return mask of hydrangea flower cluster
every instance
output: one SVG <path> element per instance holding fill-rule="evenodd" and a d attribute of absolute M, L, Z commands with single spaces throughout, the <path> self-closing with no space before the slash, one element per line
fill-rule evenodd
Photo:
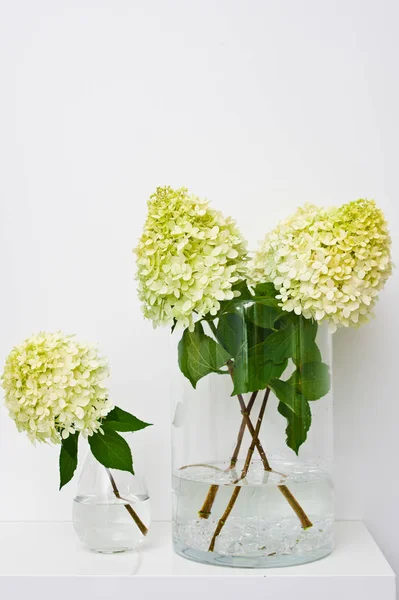
<path fill-rule="evenodd" d="M 178 324 L 192 329 L 195 315 L 202 317 L 207 314 L 215 315 L 220 307 L 219 301 L 233 298 L 235 294 L 231 287 L 243 276 L 246 262 L 246 245 L 234 221 L 229 217 L 224 217 L 221 212 L 209 208 L 208 202 L 190 194 L 186 188 L 174 190 L 169 187 L 158 187 L 148 202 L 148 214 L 143 233 L 136 249 L 139 285 L 138 289 L 139 297 L 143 303 L 143 312 L 145 317 L 153 321 L 154 326 Z"/>
<path fill-rule="evenodd" d="M 61 437 L 65 438 L 77 430 L 87 437 L 100 429 L 101 420 L 112 408 L 112 403 L 107 399 L 108 393 L 104 381 L 109 374 L 107 360 L 99 356 L 95 346 L 82 344 L 73 337 L 58 333 L 40 333 L 25 340 L 21 345 L 14 347 L 7 359 L 1 381 L 5 394 L 5 403 L 19 431 L 25 431 L 32 441 L 60 443 Z"/>
<path fill-rule="evenodd" d="M 339 208 L 325 209 L 308 204 L 301 208 L 289 219 L 280 223 L 265 239 L 253 259 L 253 277 L 255 281 L 272 281 L 278 292 L 277 296 L 284 310 L 322 321 L 329 321 L 333 330 L 338 326 L 354 326 L 368 320 L 379 292 L 383 287 L 392 270 L 390 254 L 390 238 L 383 212 L 377 208 L 375 202 L 361 199 L 344 205 Z"/>

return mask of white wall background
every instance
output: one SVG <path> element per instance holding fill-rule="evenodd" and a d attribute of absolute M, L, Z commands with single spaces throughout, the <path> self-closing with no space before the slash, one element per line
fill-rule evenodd
<path fill-rule="evenodd" d="M 169 519 L 169 360 L 167 332 L 155 331 L 142 318 L 136 297 L 132 253 L 145 217 L 147 198 L 157 185 L 187 186 L 236 218 L 253 246 L 281 218 L 305 201 L 332 205 L 365 196 L 376 198 L 390 222 L 398 264 L 398 155 L 399 121 L 398 41 L 399 5 L 395 0 L 289 1 L 66 0 L 0 1 L 0 80 L 1 314 L 0 357 L 2 362 L 11 347 L 34 331 L 61 329 L 98 342 L 111 361 L 113 399 L 156 426 L 132 438 L 137 470 L 146 471 L 157 519 Z M 374 322 L 358 331 L 339 331 L 335 336 L 335 438 L 337 509 L 339 519 L 364 519 L 394 567 L 399 571 L 398 395 L 397 391 L 398 281 L 395 275 L 380 299 Z M 57 448 L 33 448 L 1 409 L 0 518 L 14 520 L 69 519 L 74 483 L 59 494 L 57 490 Z"/>

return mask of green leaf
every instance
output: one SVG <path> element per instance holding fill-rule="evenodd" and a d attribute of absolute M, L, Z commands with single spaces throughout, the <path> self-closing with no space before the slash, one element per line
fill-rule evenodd
<path fill-rule="evenodd" d="M 232 312 L 223 314 L 219 317 L 216 333 L 216 338 L 226 351 L 229 353 L 230 357 L 235 357 L 247 343 L 247 337 L 246 326 L 242 311 Z"/>
<path fill-rule="evenodd" d="M 109 427 L 104 427 L 104 434 L 99 433 L 95 433 L 91 436 L 88 439 L 92 454 L 101 464 L 108 468 L 112 468 L 130 472 L 134 475 L 131 451 L 129 446 L 122 436 Z"/>
<path fill-rule="evenodd" d="M 320 362 L 309 362 L 301 366 L 300 369 L 296 369 L 290 379 L 290 381 L 303 396 L 308 400 L 313 401 L 323 397 L 330 391 L 330 379 L 329 368 L 327 364 Z"/>
<path fill-rule="evenodd" d="M 302 408 L 300 415 L 291 412 L 289 408 L 283 403 L 279 401 L 278 408 L 279 413 L 286 418 L 287 422 L 286 433 L 286 444 L 298 455 L 300 446 L 306 441 L 312 418 L 309 403 L 304 399 L 302 399 L 301 409 Z"/>
<path fill-rule="evenodd" d="M 152 425 L 142 421 L 136 417 L 129 413 L 123 410 L 118 407 L 116 407 L 103 419 L 102 424 L 107 426 L 116 431 L 129 432 L 134 432 L 145 428 Z"/>
<path fill-rule="evenodd" d="M 289 322 L 285 327 L 272 333 L 267 339 L 265 343 L 266 346 L 265 353 L 268 359 L 272 360 L 276 364 L 280 363 L 287 358 L 290 358 L 295 353 L 295 349 L 298 323 L 293 322 Z"/>
<path fill-rule="evenodd" d="M 287 436 L 286 443 L 297 455 L 301 445 L 304 443 L 307 437 L 307 433 L 311 425 L 311 412 L 309 404 L 302 394 L 298 393 L 293 385 L 289 382 L 275 379 L 270 384 L 270 386 L 277 397 L 280 401 L 278 407 L 279 413 L 286 418 L 287 422 L 286 432 Z"/>
<path fill-rule="evenodd" d="M 316 338 L 318 327 L 317 322 L 311 319 L 306 319 L 301 316 L 297 318 L 298 325 L 296 329 L 296 337 L 293 350 L 294 350 L 293 357 L 298 364 L 303 364 L 309 361 L 309 354 L 313 353 L 314 357 L 318 354 L 314 347 L 316 344 L 315 340 Z"/>
<path fill-rule="evenodd" d="M 274 379 L 270 382 L 270 386 L 279 400 L 286 405 L 289 410 L 294 414 L 301 415 L 301 394 L 296 390 L 295 386 L 291 380 L 285 381 L 278 379 Z"/>
<path fill-rule="evenodd" d="M 242 280 L 233 285 L 232 288 L 233 293 L 234 292 L 238 291 L 241 295 L 236 298 L 238 298 L 242 300 L 250 300 L 253 296 L 252 292 L 249 289 L 246 280 Z"/>
<path fill-rule="evenodd" d="M 293 356 L 293 361 L 295 365 L 299 367 L 304 364 L 311 362 L 321 362 L 322 358 L 321 353 L 315 341 L 311 343 L 305 347 L 302 347 L 299 352 L 295 352 L 296 356 Z"/>
<path fill-rule="evenodd" d="M 265 283 L 261 283 L 255 286 L 254 290 L 255 294 L 255 296 L 264 296 L 272 298 L 274 298 L 276 294 L 276 290 L 273 283 L 269 282 Z"/>
<path fill-rule="evenodd" d="M 185 376 L 189 379 L 194 388 L 200 379 L 212 372 L 217 372 L 231 358 L 231 354 L 225 350 L 222 346 L 204 333 L 201 323 L 196 323 L 194 331 L 185 330 L 178 346 L 178 360 L 180 369 Z"/>
<path fill-rule="evenodd" d="M 273 332 L 273 330 L 260 327 L 249 321 L 247 321 L 247 338 L 248 348 L 251 348 L 255 346 L 264 342 Z"/>
<path fill-rule="evenodd" d="M 61 447 L 59 461 L 60 483 L 59 490 L 72 479 L 78 463 L 78 442 L 79 432 L 75 432 L 74 434 L 70 434 L 66 439 L 61 439 Z"/>
<path fill-rule="evenodd" d="M 280 309 L 275 305 L 273 300 L 266 299 L 262 302 L 257 302 L 251 305 L 247 310 L 247 317 L 249 321 L 263 328 L 270 329 L 274 329 L 274 324 L 280 313 Z"/>
<path fill-rule="evenodd" d="M 245 280 L 238 282 L 238 283 L 232 287 L 232 291 L 236 292 L 238 291 L 240 295 L 233 298 L 233 299 L 220 302 L 220 308 L 217 317 L 220 317 L 220 315 L 234 311 L 236 307 L 242 304 L 253 299 L 253 295 L 249 289 Z"/>
<path fill-rule="evenodd" d="M 283 360 L 281 363 L 277 364 L 267 358 L 265 351 L 267 348 L 267 341 L 251 348 L 243 347 L 234 364 L 234 372 L 233 376 L 234 382 L 234 387 L 232 395 L 235 395 L 265 389 L 273 378 L 279 378 L 287 367 L 287 360 Z"/>
<path fill-rule="evenodd" d="M 292 358 L 297 366 L 309 361 L 316 362 L 321 356 L 316 344 L 315 340 L 317 333 L 317 323 L 311 319 L 306 319 L 293 313 L 286 313 L 277 318 L 274 325 L 278 329 L 268 338 L 269 352 L 269 358 L 273 360 L 277 363 L 286 358 Z"/>

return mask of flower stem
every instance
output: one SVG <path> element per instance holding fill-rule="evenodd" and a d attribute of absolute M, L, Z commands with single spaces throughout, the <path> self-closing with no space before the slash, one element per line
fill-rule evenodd
<path fill-rule="evenodd" d="M 148 532 L 148 529 L 134 510 L 129 501 L 121 496 L 117 486 L 114 478 L 109 468 L 106 468 L 106 471 L 110 480 L 115 497 L 125 502 L 124 506 L 127 511 L 130 515 L 140 530 L 143 535 L 146 536 Z"/>
<path fill-rule="evenodd" d="M 211 513 L 214 502 L 219 489 L 219 485 L 211 484 L 204 502 L 198 513 L 200 518 L 208 519 Z M 236 445 L 230 461 L 229 471 L 233 469 L 237 462 L 240 449 L 245 431 L 246 423 L 245 418 L 243 418 L 238 435 Z M 246 408 L 247 413 L 250 414 L 258 392 L 253 392 Z"/>
<path fill-rule="evenodd" d="M 242 413 L 252 437 L 252 441 L 247 453 L 247 455 L 241 475 L 233 484 L 237 484 L 246 477 L 255 448 L 257 448 L 263 463 L 265 471 L 271 472 L 272 470 L 268 461 L 267 457 L 259 440 L 259 434 L 270 392 L 269 387 L 265 393 L 255 430 L 248 416 L 244 401 L 241 395 L 238 396 Z M 297 516 L 301 523 L 301 528 L 306 529 L 312 527 L 312 523 L 292 493 L 286 485 L 278 485 L 277 487 L 289 504 Z M 240 492 L 242 486 L 237 486 L 234 490 L 225 511 L 219 520 L 208 549 L 209 553 L 214 551 L 216 539 L 221 532 L 234 506 Z M 233 374 L 228 365 L 231 376 Z"/>
<path fill-rule="evenodd" d="M 203 504 L 201 508 L 198 513 L 198 516 L 201 518 L 208 519 L 211 513 L 212 507 L 219 489 L 219 485 L 212 484 L 209 488 L 207 495 Z"/>
<path fill-rule="evenodd" d="M 240 477 L 232 483 L 236 484 L 246 477 L 252 458 L 255 448 L 255 438 L 253 438 L 250 446 L 248 450 L 245 462 Z M 270 388 L 267 388 L 263 399 L 257 422 L 255 429 L 255 434 L 258 438 L 266 407 L 270 393 Z"/>
<path fill-rule="evenodd" d="M 225 511 L 222 516 L 219 520 L 216 528 L 211 540 L 208 551 L 213 553 L 216 540 L 222 529 L 233 508 L 239 494 L 242 488 L 238 485 L 234 490 Z"/>
<path fill-rule="evenodd" d="M 313 525 L 309 518 L 292 493 L 286 485 L 279 485 L 278 488 L 285 498 L 297 516 L 301 523 L 301 527 L 305 530 L 312 527 Z"/>
<path fill-rule="evenodd" d="M 233 469 L 237 462 L 239 453 L 245 432 L 246 424 L 245 418 L 243 418 L 241 424 L 237 439 L 237 442 L 232 456 L 230 462 L 230 469 Z M 253 392 L 246 408 L 248 415 L 250 414 L 258 393 L 257 391 Z"/>
<path fill-rule="evenodd" d="M 243 418 L 255 445 L 258 451 L 264 466 L 264 471 L 272 471 L 266 455 L 263 448 L 258 436 L 256 436 L 255 430 L 251 421 L 249 417 L 249 413 L 242 394 L 237 394 L 237 396 L 240 406 L 241 411 Z M 231 360 L 226 363 L 231 377 L 234 383 L 234 377 L 233 364 Z"/>
<path fill-rule="evenodd" d="M 209 552 L 213 552 L 216 540 L 216 539 L 221 532 L 227 519 L 229 516 L 233 508 L 241 490 L 241 487 L 237 486 L 233 492 L 228 505 L 220 520 L 219 520 L 208 549 Z M 246 477 L 248 470 L 255 448 L 255 438 L 253 438 L 249 449 L 247 455 L 246 459 L 240 478 L 232 482 L 235 484 Z M 258 436 L 259 434 L 270 391 L 269 387 L 265 393 L 259 414 L 255 430 L 255 435 Z"/>
<path fill-rule="evenodd" d="M 241 394 L 238 394 L 237 397 L 239 401 L 242 413 L 249 431 L 253 439 L 252 442 L 256 447 L 263 463 L 265 471 L 272 471 L 266 455 L 258 436 L 256 433 L 247 413 L 244 400 Z M 278 488 L 292 508 L 300 521 L 302 529 L 307 529 L 312 527 L 312 523 L 300 505 L 286 485 L 279 485 Z M 227 366 L 232 379 L 234 380 L 233 375 L 233 369 L 232 362 L 228 360 Z"/>

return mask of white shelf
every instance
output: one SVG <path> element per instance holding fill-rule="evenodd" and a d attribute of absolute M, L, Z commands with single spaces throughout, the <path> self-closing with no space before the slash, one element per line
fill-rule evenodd
<path fill-rule="evenodd" d="M 139 600 L 141 595 L 145 600 L 172 597 L 193 600 L 239 600 L 271 598 L 274 593 L 279 600 L 310 600 L 322 598 L 322 600 L 395 600 L 395 575 L 363 523 L 359 522 L 337 522 L 336 527 L 336 548 L 330 556 L 319 561 L 296 567 L 254 570 L 207 566 L 186 560 L 174 554 L 171 545 L 171 524 L 166 522 L 153 523 L 149 536 L 139 551 L 114 555 L 103 555 L 85 550 L 77 539 L 70 523 L 2 522 L 0 526 L 0 598 L 18 600 L 25 598 L 45 600 L 97 600 L 131 598 Z"/>

